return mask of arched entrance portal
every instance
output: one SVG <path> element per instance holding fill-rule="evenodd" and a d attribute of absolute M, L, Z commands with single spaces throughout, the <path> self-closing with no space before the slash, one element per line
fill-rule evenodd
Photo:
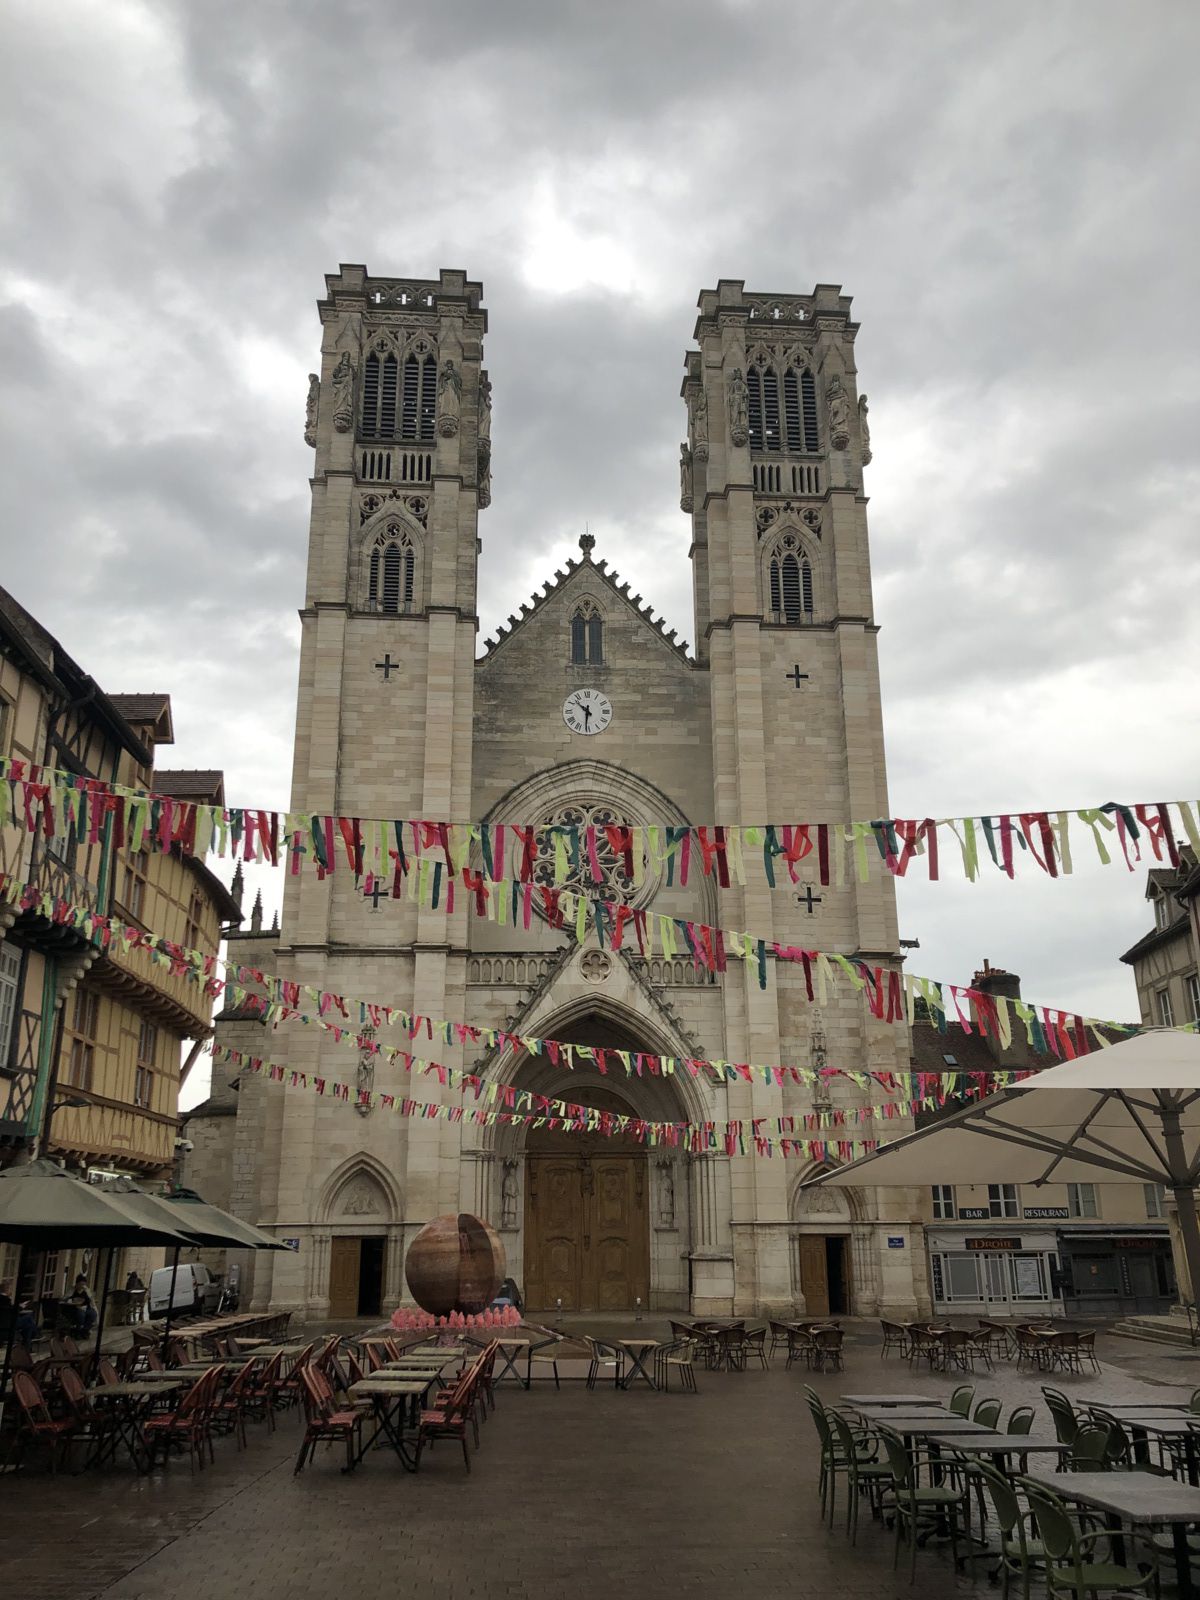
<path fill-rule="evenodd" d="M 541 1129 L 528 1135 L 525 1157 L 525 1296 L 529 1308 L 569 1311 L 621 1311 L 650 1302 L 650 1227 L 649 1162 L 646 1148 L 633 1140 Z M 630 1106 L 611 1091 L 591 1086 L 572 1098 L 594 1108 L 628 1114 Z"/>

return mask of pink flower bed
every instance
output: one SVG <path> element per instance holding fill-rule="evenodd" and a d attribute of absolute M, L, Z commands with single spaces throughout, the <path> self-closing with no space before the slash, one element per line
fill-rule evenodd
<path fill-rule="evenodd" d="M 401 1307 L 393 1312 L 390 1321 L 393 1328 L 400 1332 L 413 1332 L 437 1329 L 495 1329 L 520 1325 L 522 1318 L 516 1307 L 511 1306 L 496 1310 L 490 1308 L 479 1314 L 466 1314 L 455 1312 L 437 1318 L 424 1310 Z"/>

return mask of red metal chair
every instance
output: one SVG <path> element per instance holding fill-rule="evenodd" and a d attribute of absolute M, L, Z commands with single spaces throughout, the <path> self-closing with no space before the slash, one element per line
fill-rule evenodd
<path fill-rule="evenodd" d="M 212 1427 L 214 1432 L 221 1434 L 236 1432 L 239 1449 L 246 1447 L 245 1415 L 254 1378 L 256 1363 L 251 1359 L 246 1361 L 229 1383 L 220 1398 L 215 1400 L 212 1411 Z"/>
<path fill-rule="evenodd" d="M 332 1390 L 324 1375 L 307 1364 L 299 1370 L 299 1381 L 306 1419 L 306 1429 L 294 1470 L 294 1475 L 299 1473 L 313 1457 L 318 1443 L 344 1442 L 347 1472 L 353 1468 L 362 1423 L 365 1413 L 361 1410 L 337 1410 Z"/>
<path fill-rule="evenodd" d="M 252 1378 L 245 1391 L 245 1410 L 255 1415 L 261 1415 L 267 1420 L 270 1431 L 274 1431 L 276 1399 L 282 1379 L 282 1354 L 277 1353 Z"/>
<path fill-rule="evenodd" d="M 93 1455 L 88 1460 L 87 1465 L 103 1460 L 106 1446 L 118 1429 L 118 1420 L 115 1413 L 104 1406 L 97 1405 L 87 1391 L 77 1371 L 70 1367 L 63 1367 L 60 1374 L 60 1384 L 64 1398 L 77 1425 L 74 1437 L 95 1447 Z"/>
<path fill-rule="evenodd" d="M 27 1372 L 15 1371 L 11 1375 L 12 1390 L 21 1412 L 14 1438 L 14 1466 L 18 1468 L 28 1443 L 45 1443 L 49 1448 L 52 1474 L 56 1475 L 59 1451 L 68 1452 L 77 1428 L 75 1418 L 69 1417 L 56 1419 L 51 1417 L 43 1395 L 37 1384 Z"/>
<path fill-rule="evenodd" d="M 436 1407 L 421 1411 L 416 1446 L 416 1464 L 419 1469 L 421 1453 L 426 1442 L 432 1443 L 438 1438 L 447 1437 L 460 1439 L 468 1474 L 470 1469 L 467 1429 L 468 1422 L 473 1420 L 480 1363 L 478 1361 L 465 1371 L 455 1387 Z M 475 1421 L 476 1440 L 478 1444 L 478 1425 Z"/>
<path fill-rule="evenodd" d="M 157 1448 L 161 1440 L 165 1463 L 172 1443 L 188 1443 L 190 1467 L 194 1474 L 196 1458 L 204 1466 L 204 1449 L 206 1442 L 212 1457 L 210 1412 L 220 1378 L 220 1368 L 212 1368 L 200 1378 L 184 1396 L 174 1411 L 148 1419 L 143 1428 L 143 1437 L 148 1457 L 148 1467 L 153 1467 Z"/>

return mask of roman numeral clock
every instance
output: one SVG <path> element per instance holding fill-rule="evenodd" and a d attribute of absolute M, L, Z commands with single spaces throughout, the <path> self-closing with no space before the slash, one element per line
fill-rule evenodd
<path fill-rule="evenodd" d="M 612 703 L 602 692 L 593 688 L 581 688 L 568 695 L 563 704 L 563 720 L 572 732 L 585 736 L 600 734 L 607 729 L 612 719 Z"/>

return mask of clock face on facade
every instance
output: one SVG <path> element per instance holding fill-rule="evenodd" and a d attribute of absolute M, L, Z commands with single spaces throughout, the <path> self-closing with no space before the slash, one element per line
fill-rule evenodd
<path fill-rule="evenodd" d="M 563 720 L 572 732 L 586 736 L 599 734 L 609 726 L 612 718 L 612 704 L 604 694 L 594 688 L 581 688 L 568 695 L 563 704 Z"/>

